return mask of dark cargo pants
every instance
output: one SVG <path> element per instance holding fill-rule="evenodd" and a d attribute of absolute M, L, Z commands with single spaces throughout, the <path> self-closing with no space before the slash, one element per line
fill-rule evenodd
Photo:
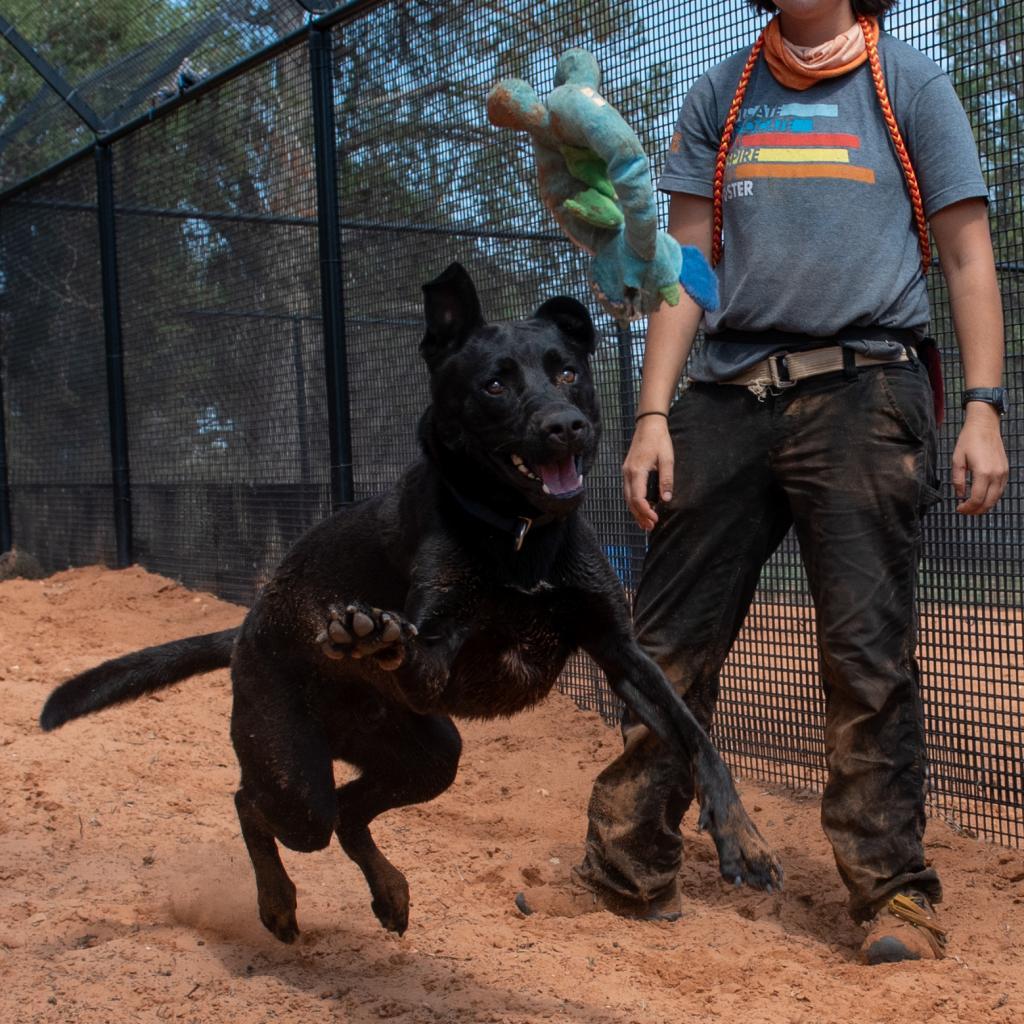
<path fill-rule="evenodd" d="M 915 362 L 811 378 L 761 402 L 743 386 L 694 384 L 673 407 L 669 422 L 675 449 L 674 498 L 660 506 L 636 599 L 635 618 L 640 641 L 705 727 L 710 727 L 718 694 L 720 669 L 748 611 L 762 567 L 793 524 L 816 610 L 821 680 L 826 700 L 827 785 L 822 800 L 822 821 L 857 920 L 869 918 L 897 889 L 916 887 L 936 902 L 942 895 L 937 875 L 924 862 L 925 747 L 915 648 L 916 628 L 915 590 L 922 512 L 938 497 L 934 487 L 935 433 L 931 391 L 924 368 Z M 681 819 L 694 795 L 689 766 L 677 759 L 641 723 L 626 717 L 623 753 L 600 774 L 592 791 L 585 858 L 577 871 L 589 886 L 641 902 L 655 902 L 672 888 L 682 858 Z"/>

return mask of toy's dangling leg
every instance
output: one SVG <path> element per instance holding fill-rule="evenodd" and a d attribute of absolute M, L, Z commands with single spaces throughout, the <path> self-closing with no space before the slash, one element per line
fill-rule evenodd
<path fill-rule="evenodd" d="M 579 192 L 574 198 L 565 200 L 563 204 L 564 209 L 586 223 L 598 228 L 617 229 L 624 223 L 623 215 L 616 202 L 592 188 Z"/>
<path fill-rule="evenodd" d="M 563 209 L 594 227 L 616 230 L 624 224 L 624 216 L 618 204 L 615 189 L 609 177 L 607 163 L 591 150 L 565 145 L 559 148 L 570 175 L 588 187 L 563 203 Z"/>

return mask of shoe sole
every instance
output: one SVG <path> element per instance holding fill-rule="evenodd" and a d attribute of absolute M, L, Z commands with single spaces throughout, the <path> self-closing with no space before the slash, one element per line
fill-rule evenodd
<path fill-rule="evenodd" d="M 633 920 L 672 923 L 682 918 L 682 911 L 666 911 L 664 912 L 653 912 L 646 914 L 615 914 L 627 920 Z M 515 906 L 525 916 L 532 916 L 534 911 L 527 901 L 524 893 L 520 891 L 514 897 Z M 614 914 L 616 912 L 607 907 L 602 908 Z"/>

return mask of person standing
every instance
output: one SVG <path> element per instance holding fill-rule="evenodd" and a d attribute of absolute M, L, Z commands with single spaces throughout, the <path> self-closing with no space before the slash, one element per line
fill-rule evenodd
<path fill-rule="evenodd" d="M 915 591 L 923 513 L 940 498 L 936 473 L 936 424 L 926 347 L 931 228 L 946 279 L 967 390 L 963 425 L 953 456 L 952 479 L 960 514 L 979 515 L 992 508 L 1004 489 L 1009 467 L 1001 439 L 1003 327 L 982 175 L 969 123 L 948 78 L 933 62 L 881 30 L 877 18 L 894 5 L 890 0 L 747 0 L 756 9 L 776 15 L 754 45 L 714 67 L 694 84 L 683 105 L 659 187 L 670 194 L 668 231 L 682 244 L 699 246 L 717 268 L 722 305 L 707 316 L 687 298 L 650 316 L 635 433 L 623 467 L 625 500 L 651 540 L 634 606 L 638 637 L 706 728 L 711 727 L 723 664 L 749 609 L 761 570 L 791 526 L 795 529 L 814 604 L 826 718 L 827 779 L 821 817 L 855 920 L 870 923 L 860 957 L 870 963 L 942 956 L 946 937 L 933 907 L 942 898 L 938 874 L 924 862 L 925 743 L 917 661 Z M 671 919 L 679 916 L 680 821 L 695 795 L 690 770 L 641 724 L 626 716 L 623 753 L 595 780 L 585 852 L 568 885 L 536 887 L 516 897 L 521 910 L 566 914 L 605 909 L 636 918 Z M 647 500 L 650 474 L 657 473 L 658 501 Z M 673 402 L 688 357 L 688 387 Z M 690 354 L 703 315 L 704 341 Z"/>

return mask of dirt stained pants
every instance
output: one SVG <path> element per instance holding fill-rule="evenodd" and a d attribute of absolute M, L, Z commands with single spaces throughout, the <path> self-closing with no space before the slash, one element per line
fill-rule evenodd
<path fill-rule="evenodd" d="M 674 495 L 660 506 L 636 599 L 635 618 L 641 643 L 706 728 L 712 727 L 722 665 L 747 614 L 762 568 L 793 525 L 815 606 L 820 672 L 826 703 L 825 739 L 828 779 L 822 801 L 822 820 L 856 920 L 867 919 L 895 892 L 912 886 L 937 901 L 942 895 L 937 874 L 924 864 L 925 746 L 917 661 L 915 592 L 923 511 L 938 498 L 935 488 L 935 429 L 931 391 L 924 368 L 917 361 L 807 379 L 762 401 L 739 385 L 694 384 L 673 407 L 669 423 L 675 450 Z M 624 751 L 596 780 L 590 803 L 586 853 L 577 873 L 588 886 L 642 903 L 655 902 L 673 887 L 682 858 L 681 819 L 695 794 L 689 767 L 628 713 L 623 725 Z M 770 661 L 762 685 L 772 685 Z"/>

